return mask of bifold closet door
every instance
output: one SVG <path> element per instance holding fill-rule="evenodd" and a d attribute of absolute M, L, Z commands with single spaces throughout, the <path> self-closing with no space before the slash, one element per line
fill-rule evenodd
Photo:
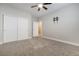
<path fill-rule="evenodd" d="M 29 38 L 28 37 L 28 19 L 24 17 L 19 17 L 18 20 L 18 40 L 21 40 Z"/>
<path fill-rule="evenodd" d="M 9 42 L 18 40 L 17 39 L 17 17 L 16 17 L 9 15 L 4 15 L 4 42 Z"/>

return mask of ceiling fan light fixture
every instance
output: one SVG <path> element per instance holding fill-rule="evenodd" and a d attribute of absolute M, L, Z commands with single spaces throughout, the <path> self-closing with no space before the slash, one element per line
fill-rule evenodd
<path fill-rule="evenodd" d="M 41 8 L 43 7 L 43 4 L 38 4 L 38 7 Z"/>
<path fill-rule="evenodd" d="M 45 6 L 48 5 L 53 4 L 51 3 L 40 3 L 38 4 L 30 7 L 33 8 L 37 7 L 38 11 L 40 11 L 42 9 L 47 10 L 49 9 Z"/>

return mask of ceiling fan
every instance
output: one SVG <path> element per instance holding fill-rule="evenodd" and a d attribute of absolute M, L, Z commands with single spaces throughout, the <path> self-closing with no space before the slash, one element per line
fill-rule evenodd
<path fill-rule="evenodd" d="M 37 7 L 38 9 L 39 12 L 42 7 L 45 11 L 46 10 L 49 9 L 44 5 L 49 5 L 53 3 L 40 3 L 38 4 L 30 7 L 33 8 Z"/>

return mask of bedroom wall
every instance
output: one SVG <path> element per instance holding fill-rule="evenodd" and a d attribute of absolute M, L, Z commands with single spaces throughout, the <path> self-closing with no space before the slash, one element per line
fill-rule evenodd
<path fill-rule="evenodd" d="M 56 11 L 45 16 L 40 18 L 40 19 L 43 23 L 43 36 L 51 38 L 56 38 L 60 40 L 74 43 L 78 43 L 79 45 L 79 4 L 72 4 L 67 6 L 66 6 Z M 59 18 L 59 19 L 58 23 L 54 23 L 53 21 L 53 17 L 55 17 L 58 16 Z"/>
<path fill-rule="evenodd" d="M 0 14 L 0 45 L 2 41 L 2 21 L 1 12 Z"/>
<path fill-rule="evenodd" d="M 0 4 L 0 16 L 1 14 L 0 19 L 0 23 L 1 21 L 0 26 L 0 42 L 4 41 L 3 40 L 1 34 L 2 36 L 1 31 L 1 29 L 3 29 L 1 24 L 2 24 L 1 20 L 3 19 L 1 19 L 2 15 L 9 15 L 14 17 L 18 17 L 16 18 L 19 19 L 19 17 L 26 18 L 28 21 L 28 34 L 29 38 L 32 37 L 32 15 L 29 13 L 21 10 L 13 7 L 7 4 Z"/>

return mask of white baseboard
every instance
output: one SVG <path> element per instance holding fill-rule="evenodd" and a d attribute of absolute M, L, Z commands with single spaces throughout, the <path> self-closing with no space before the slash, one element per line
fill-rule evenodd
<path fill-rule="evenodd" d="M 69 41 L 66 41 L 54 38 L 44 36 L 41 38 L 44 38 L 57 41 L 61 42 L 72 45 L 77 46 L 79 46 L 79 44 L 78 43 L 74 43 Z"/>
<path fill-rule="evenodd" d="M 10 43 L 8 42 L 0 42 L 0 45 L 6 43 Z M 29 37 L 25 39 L 21 39 L 23 40 L 30 39 L 33 37 Z M 9 41 L 12 42 L 16 42 L 14 41 Z M 21 40 L 17 40 L 15 41 L 19 41 Z"/>

